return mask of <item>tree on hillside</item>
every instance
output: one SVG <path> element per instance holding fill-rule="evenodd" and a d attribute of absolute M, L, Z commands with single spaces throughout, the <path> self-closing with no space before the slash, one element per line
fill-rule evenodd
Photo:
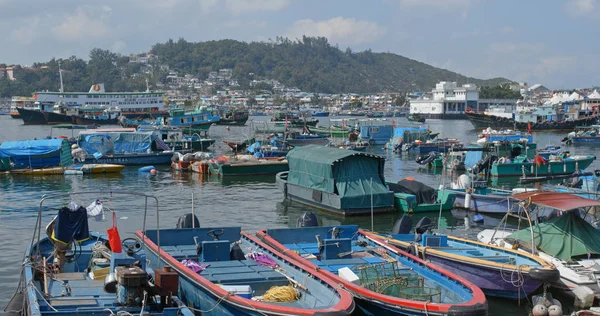
<path fill-rule="evenodd" d="M 480 87 L 479 92 L 479 98 L 482 99 L 520 99 L 521 95 L 519 91 L 514 91 L 511 89 L 509 84 L 500 84 L 493 86 L 484 86 Z"/>

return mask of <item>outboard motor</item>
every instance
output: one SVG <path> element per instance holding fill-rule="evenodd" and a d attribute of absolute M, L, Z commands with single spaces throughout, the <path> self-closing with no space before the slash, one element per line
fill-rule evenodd
<path fill-rule="evenodd" d="M 195 227 L 196 228 L 200 228 L 200 224 L 198 218 L 194 215 L 190 213 L 183 215 L 178 219 L 178 222 L 176 228 L 191 228 Z"/>
<path fill-rule="evenodd" d="M 428 231 L 433 224 L 430 218 L 426 216 L 420 219 L 415 226 L 415 240 L 416 242 L 420 242 L 422 237 L 421 235 Z"/>
<path fill-rule="evenodd" d="M 297 222 L 297 226 L 295 226 L 299 228 L 304 227 L 318 227 L 319 225 L 318 219 L 316 215 L 312 212 L 305 212 L 298 218 Z"/>
<path fill-rule="evenodd" d="M 409 234 L 411 229 L 412 229 L 412 218 L 406 214 L 396 221 L 391 231 L 392 234 Z"/>
<path fill-rule="evenodd" d="M 122 306 L 130 307 L 141 306 L 144 294 L 144 290 L 147 284 L 148 275 L 144 270 L 137 266 L 130 267 L 124 266 L 119 266 L 115 268 L 115 272 L 117 280 L 117 302 Z"/>

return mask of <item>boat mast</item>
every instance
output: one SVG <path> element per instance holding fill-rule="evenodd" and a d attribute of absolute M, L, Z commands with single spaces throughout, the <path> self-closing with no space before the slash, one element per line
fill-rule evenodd
<path fill-rule="evenodd" d="M 63 101 L 63 97 L 64 89 L 63 82 L 62 71 L 60 61 L 58 63 L 59 72 L 60 86 L 59 92 L 61 93 L 59 97 L 59 105 L 62 106 Z"/>

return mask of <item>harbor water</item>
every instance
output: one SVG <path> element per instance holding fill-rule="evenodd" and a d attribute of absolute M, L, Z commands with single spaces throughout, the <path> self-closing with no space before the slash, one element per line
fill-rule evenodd
<path fill-rule="evenodd" d="M 260 229 L 282 227 L 295 227 L 297 218 L 305 211 L 314 211 L 320 218 L 323 225 L 357 224 L 364 228 L 379 231 L 389 231 L 394 223 L 402 214 L 395 213 L 376 215 L 372 222 L 370 217 L 352 217 L 344 218 L 312 209 L 301 205 L 284 202 L 282 193 L 276 188 L 274 176 L 220 178 L 196 173 L 181 173 L 170 170 L 169 166 L 159 166 L 157 175 L 137 173 L 137 167 L 126 167 L 121 174 L 86 176 L 77 175 L 65 176 L 43 176 L 35 177 L 0 174 L 0 183 L 0 270 L 0 305 L 5 306 L 17 286 L 25 248 L 30 243 L 41 197 L 45 193 L 80 191 L 137 191 L 155 195 L 159 200 L 161 227 L 174 227 L 180 215 L 191 212 L 193 192 L 195 213 L 199 217 L 201 226 L 241 226 L 245 231 L 253 232 Z M 439 175 L 414 162 L 414 157 L 386 152 L 379 146 L 370 150 L 386 157 L 385 175 L 387 180 L 397 181 L 406 177 L 411 177 L 437 188 L 443 181 Z M 23 126 L 21 120 L 12 119 L 8 116 L 0 116 L 0 142 L 38 138 L 62 135 L 71 136 L 71 130 L 51 130 L 51 126 Z M 117 201 L 118 197 L 103 201 L 105 206 L 120 205 L 116 211 L 119 218 L 118 225 L 122 238 L 129 237 L 132 232 L 140 229 L 143 216 L 143 201 Z M 434 131 L 440 132 L 440 137 L 454 137 L 466 142 L 476 141 L 477 133 L 468 120 L 429 120 L 425 123 Z M 221 140 L 226 139 L 243 139 L 251 135 L 249 127 L 236 127 L 212 126 L 208 135 L 218 141 L 213 146 L 215 152 L 226 152 L 228 148 Z M 523 300 L 519 307 L 518 302 L 489 298 L 490 315 L 528 315 L 527 300 Z M 536 133 L 533 137 L 539 148 L 549 144 L 558 145 L 565 134 Z M 442 221 L 449 226 L 463 222 L 461 212 L 448 212 L 443 214 Z M 567 146 L 573 154 L 587 154 L 596 155 L 597 150 L 591 145 L 579 146 Z M 44 210 L 44 226 L 48 223 L 61 205 L 52 205 Z M 90 223 L 90 229 L 105 230 L 111 225 L 108 221 Z M 394 118 L 397 126 L 418 126 L 407 122 L 405 118 Z M 595 161 L 587 170 L 600 169 L 600 161 Z M 93 201 L 92 197 L 88 200 L 73 199 L 76 202 L 87 205 Z M 417 217 L 427 215 L 437 219 L 438 213 L 413 215 Z M 264 117 L 253 117 L 254 121 L 269 119 Z M 327 118 L 319 118 L 326 125 Z M 487 225 L 494 225 L 493 218 Z"/>

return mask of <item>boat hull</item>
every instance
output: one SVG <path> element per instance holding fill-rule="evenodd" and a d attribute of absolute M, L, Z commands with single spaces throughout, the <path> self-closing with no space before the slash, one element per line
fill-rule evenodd
<path fill-rule="evenodd" d="M 594 155 L 586 158 L 564 160 L 562 161 L 550 161 L 543 165 L 538 166 L 536 163 L 529 162 L 525 163 L 494 163 L 490 171 L 491 176 L 496 177 L 516 177 L 524 175 L 529 176 L 536 176 L 559 175 L 571 174 L 579 170 L 583 170 L 590 166 L 591 164 L 596 158 Z"/>
<path fill-rule="evenodd" d="M 87 118 L 79 116 L 75 116 L 74 119 L 76 124 L 79 125 L 116 125 L 118 124 L 118 120 L 117 118 L 109 119 L 99 119 Z"/>
<path fill-rule="evenodd" d="M 467 279 L 483 290 L 486 295 L 511 299 L 522 299 L 535 291 L 545 282 L 555 282 L 560 276 L 558 270 L 543 265 L 539 268 L 531 268 L 521 269 L 516 265 L 485 260 L 480 260 L 476 257 L 467 257 L 460 254 L 461 248 L 457 249 L 453 252 L 444 252 L 444 248 L 427 250 L 421 245 L 415 250 L 415 243 L 402 240 L 388 240 L 388 242 L 401 249 L 410 253 L 416 253 L 421 258 L 433 263 L 443 269 Z M 476 251 L 477 247 L 490 248 L 490 246 L 471 241 L 466 242 L 459 238 L 448 237 L 465 244 L 466 248 Z M 518 273 L 520 287 L 516 287 L 510 279 L 515 277 Z M 503 255 L 524 256 L 521 254 L 512 254 L 506 250 L 497 248 Z M 402 235 L 394 235 L 393 237 Z"/>
<path fill-rule="evenodd" d="M 414 213 L 415 212 L 423 212 L 440 211 L 440 206 L 442 211 L 448 211 L 452 209 L 454 205 L 456 198 L 455 194 L 447 190 L 438 190 L 439 201 L 443 201 L 442 203 L 426 204 L 424 203 L 420 204 L 416 204 L 416 200 L 415 196 L 410 194 L 396 193 L 394 195 L 394 207 L 398 210 L 402 212 Z"/>
<path fill-rule="evenodd" d="M 495 195 L 471 194 L 470 205 L 467 207 L 465 207 L 465 197 L 466 193 L 463 191 L 453 190 L 449 190 L 456 195 L 455 206 L 463 208 L 468 208 L 477 212 L 482 213 L 492 213 L 505 214 L 510 208 L 510 200 L 508 199 L 509 195 L 503 196 L 499 195 Z"/>
<path fill-rule="evenodd" d="M 208 149 L 211 145 L 215 143 L 215 139 L 202 139 L 198 140 L 194 140 L 172 141 L 164 141 L 167 146 L 173 150 L 196 150 L 203 151 Z"/>
<path fill-rule="evenodd" d="M 507 128 L 525 131 L 530 127 L 532 131 L 569 131 L 573 130 L 578 126 L 587 126 L 597 124 L 598 120 L 598 116 L 591 116 L 575 120 L 558 123 L 553 122 L 541 123 L 515 122 L 512 118 L 507 118 L 479 113 L 466 113 L 467 117 L 476 129 L 484 129 L 489 127 L 494 128 Z"/>
<path fill-rule="evenodd" d="M 289 169 L 287 161 L 264 161 L 266 162 L 235 163 L 231 164 L 227 163 L 218 165 L 220 164 L 213 163 L 209 164 L 209 169 L 211 173 L 220 175 L 221 176 L 244 176 L 255 175 L 276 174 L 280 172 L 288 171 Z"/>
<path fill-rule="evenodd" d="M 241 315 L 257 316 L 264 315 L 300 315 L 349 316 L 355 307 L 351 297 L 343 291 L 338 290 L 342 297 L 337 305 L 324 309 L 305 309 L 290 307 L 285 305 L 262 303 L 251 304 L 255 301 L 247 300 L 237 295 L 223 295 L 218 292 L 224 292 L 219 285 L 211 282 L 199 274 L 193 273 L 180 262 L 161 249 L 152 241 L 146 238 L 147 258 L 152 266 L 168 265 L 180 275 L 179 282 L 180 296 L 186 299 L 188 305 L 204 311 L 210 310 L 209 315 L 230 315 L 234 316 Z M 254 237 L 245 234 L 244 237 L 250 240 L 268 253 L 283 257 L 270 247 Z M 308 271 L 306 267 L 300 267 L 297 263 L 290 260 L 283 259 L 290 263 L 290 268 Z M 135 236 L 140 240 L 144 239 L 142 232 L 138 231 Z M 333 287 L 333 283 L 327 279 L 322 282 L 327 282 Z M 323 295 L 331 295 L 334 293 L 323 293 Z M 158 257 L 159 250 L 162 255 Z"/>
<path fill-rule="evenodd" d="M 600 143 L 600 137 L 596 136 L 575 136 L 569 139 L 573 143 Z"/>
<path fill-rule="evenodd" d="M 17 108 L 20 117 L 25 125 L 43 125 L 47 124 L 47 122 L 43 112 L 38 110 L 32 110 L 21 108 Z"/>
<path fill-rule="evenodd" d="M 103 164 L 131 165 L 138 165 L 171 164 L 171 159 L 173 156 L 173 152 L 159 152 L 161 153 L 139 154 L 124 154 L 120 155 L 104 156 L 97 159 L 90 155 L 86 155 L 86 161 L 93 161 L 94 163 Z"/>
<path fill-rule="evenodd" d="M 305 139 L 289 139 L 285 141 L 288 144 L 295 147 L 297 146 L 316 145 L 326 146 L 330 142 L 328 138 L 309 138 Z"/>
<path fill-rule="evenodd" d="M 63 114 L 51 112 L 43 112 L 44 117 L 45 115 L 46 123 L 49 124 L 73 124 L 75 123 L 75 119 L 70 115 Z"/>
<path fill-rule="evenodd" d="M 315 190 L 288 183 L 287 180 L 287 172 L 281 172 L 276 175 L 276 183 L 279 189 L 284 192 L 284 197 L 288 200 L 320 209 L 336 214 L 346 216 L 360 215 L 392 211 L 394 209 L 393 205 L 383 207 L 365 208 L 342 208 L 341 203 L 341 199 L 339 195 L 332 193 L 318 191 L 320 196 L 320 201 L 315 200 Z"/>

